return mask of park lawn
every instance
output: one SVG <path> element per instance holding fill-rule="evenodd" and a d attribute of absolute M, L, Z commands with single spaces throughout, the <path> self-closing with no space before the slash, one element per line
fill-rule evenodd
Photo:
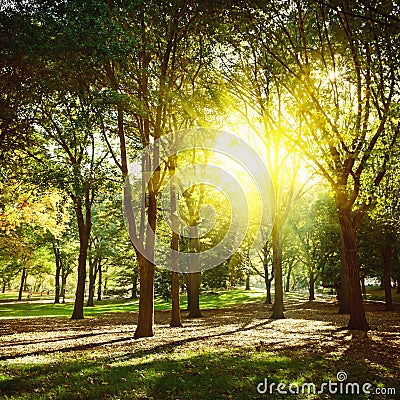
<path fill-rule="evenodd" d="M 262 398 L 279 399 L 372 399 L 371 395 L 341 395 L 315 394 L 283 395 L 274 391 L 261 397 L 257 392 L 257 387 L 261 382 L 290 384 L 300 387 L 306 383 L 314 383 L 318 389 L 322 383 L 335 382 L 339 371 L 347 372 L 348 382 L 371 383 L 373 388 L 394 388 L 399 392 L 399 361 L 396 355 L 399 324 L 399 311 L 392 313 L 382 313 L 379 305 L 367 305 L 368 317 L 373 330 L 367 335 L 341 329 L 348 317 L 337 315 L 337 307 L 330 301 L 307 302 L 295 297 L 286 303 L 286 320 L 273 320 L 267 318 L 270 309 L 261 302 L 250 302 L 228 308 L 203 310 L 204 319 L 183 319 L 184 328 L 168 328 L 170 312 L 156 311 L 155 337 L 136 340 L 131 339 L 135 326 L 133 313 L 102 314 L 79 321 L 57 318 L 2 320 L 4 334 L 0 338 L 0 398 L 20 400 L 81 399 L 143 400 L 147 399 L 214 400 L 246 400 Z M 397 395 L 385 396 L 373 395 L 373 399 L 396 399 Z"/>
<path fill-rule="evenodd" d="M 143 352 L 126 356 L 121 359 L 97 358 L 92 354 L 79 354 L 78 359 L 61 354 L 50 360 L 41 359 L 39 363 L 16 364 L 1 368 L 0 387 L 5 395 L 13 393 L 13 399 L 23 400 L 56 399 L 122 399 L 126 400 L 137 399 L 208 399 L 212 400 L 233 399 L 243 400 L 257 398 L 256 386 L 273 373 L 272 382 L 298 383 L 313 382 L 320 383 L 333 378 L 330 361 L 319 355 L 290 354 L 282 355 L 267 351 L 257 352 L 248 348 L 231 350 L 208 347 L 192 350 L 172 350 L 151 354 Z M 281 394 L 274 394 L 267 397 L 275 399 L 283 399 Z M 286 398 L 296 398 L 296 396 L 286 396 Z"/>
<path fill-rule="evenodd" d="M 15 318 L 48 317 L 71 317 L 74 305 L 72 296 L 66 304 L 55 304 L 52 302 L 54 297 L 45 293 L 41 297 L 40 293 L 34 294 L 30 301 L 15 302 L 16 293 L 0 294 L 0 319 Z M 261 289 L 252 289 L 251 291 L 241 290 L 231 290 L 203 292 L 200 297 L 200 309 L 213 309 L 233 306 L 255 301 L 262 301 L 265 297 L 265 291 Z M 84 312 L 85 316 L 92 316 L 107 313 L 138 311 L 138 299 L 107 299 L 100 301 L 95 301 L 95 307 L 85 307 Z M 370 288 L 367 293 L 367 300 L 373 300 L 384 301 L 384 293 L 382 289 L 376 288 Z M 171 309 L 171 301 L 164 300 L 160 297 L 155 297 L 155 310 L 167 310 Z M 286 298 L 294 297 L 307 298 L 307 294 L 291 293 L 285 293 Z M 183 311 L 187 306 L 187 295 L 181 295 L 181 307 Z M 396 290 L 394 287 L 393 292 L 393 301 L 400 304 L 400 295 L 396 294 Z M 47 302 L 39 302 L 44 299 Z M 7 299 L 9 303 L 4 303 Z"/>
<path fill-rule="evenodd" d="M 374 287 L 376 288 L 371 288 L 367 289 L 366 299 L 368 300 L 379 301 L 385 301 L 385 294 L 384 289 L 383 289 L 379 287 L 378 288 Z M 397 293 L 397 288 L 392 288 L 392 299 L 394 303 L 396 303 L 400 304 L 400 294 Z"/>
<path fill-rule="evenodd" d="M 30 301 L 16 302 L 4 304 L 0 303 L 0 319 L 15 318 L 48 317 L 71 317 L 74 305 L 71 301 L 64 304 L 42 303 L 35 301 L 35 297 Z M 250 290 L 252 291 L 238 290 L 219 291 L 208 293 L 206 292 L 200 295 L 200 309 L 211 309 L 234 306 L 238 304 L 242 304 L 254 301 L 259 301 L 263 299 L 265 295 L 264 290 Z M 138 300 L 126 299 L 108 299 L 95 302 L 95 307 L 84 307 L 84 314 L 87 316 L 94 316 L 99 314 L 108 313 L 138 311 Z M 171 309 L 171 302 L 158 297 L 155 300 L 155 310 L 167 310 Z M 187 308 L 187 296 L 181 295 L 181 309 Z"/>

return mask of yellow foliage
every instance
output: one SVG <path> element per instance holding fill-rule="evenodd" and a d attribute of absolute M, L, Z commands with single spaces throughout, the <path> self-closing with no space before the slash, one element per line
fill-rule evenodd
<path fill-rule="evenodd" d="M 70 220 L 70 216 L 66 209 L 68 205 L 68 201 L 63 201 L 63 196 L 58 190 L 52 190 L 38 196 L 24 194 L 19 196 L 15 201 L 4 206 L 4 211 L 0 215 L 0 228 L 6 235 L 10 235 L 17 227 L 23 223 L 39 227 L 44 231 L 48 231 L 56 237 L 60 237 L 67 227 Z"/>

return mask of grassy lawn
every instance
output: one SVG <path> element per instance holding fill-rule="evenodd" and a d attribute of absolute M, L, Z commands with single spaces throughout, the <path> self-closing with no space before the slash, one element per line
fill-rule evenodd
<path fill-rule="evenodd" d="M 367 335 L 343 329 L 349 317 L 338 314 L 334 299 L 326 297 L 309 303 L 305 294 L 286 293 L 286 320 L 269 320 L 270 307 L 263 304 L 264 290 L 237 290 L 203 293 L 199 299 L 204 318 L 188 320 L 182 312 L 183 328 L 169 328 L 170 302 L 157 298 L 155 304 L 155 337 L 133 340 L 138 300 L 110 299 L 94 303 L 96 307 L 85 307 L 86 319 L 78 321 L 69 320 L 74 303 L 58 304 L 39 302 L 41 295 L 20 303 L 0 303 L 0 400 L 95 400 L 102 399 L 125 400 L 208 400 L 297 399 L 398 399 L 400 392 L 400 360 L 397 355 L 400 326 L 399 311 L 384 313 L 381 303 L 368 303 L 366 307 L 372 330 Z M 323 393 L 308 394 L 308 384 L 314 384 L 318 390 L 329 382 L 336 382 L 339 371 L 347 372 L 347 382 L 368 383 L 372 385 L 370 394 L 329 394 L 326 385 Z M 299 390 L 298 394 L 282 394 L 277 391 L 278 383 L 283 383 Z M 258 385 L 264 388 L 265 380 L 276 387 L 263 395 L 257 392 Z M 378 388 L 388 390 L 395 389 L 397 394 L 371 394 Z M 186 296 L 181 296 L 182 309 L 186 308 Z"/>
<path fill-rule="evenodd" d="M 0 304 L 0 319 L 7 318 L 46 317 L 70 317 L 74 306 L 72 302 L 68 302 L 64 304 L 44 303 L 37 302 L 34 300 L 51 299 L 51 296 L 45 296 L 41 297 L 36 295 L 30 301 L 26 301 L 19 303 Z M 211 294 L 204 293 L 200 297 L 200 305 L 201 309 L 228 307 L 253 301 L 261 301 L 265 296 L 264 291 L 260 290 L 244 291 L 246 290 L 231 290 L 227 291 L 212 292 Z M 95 302 L 95 307 L 85 307 L 84 312 L 86 316 L 92 316 L 105 313 L 138 311 L 138 300 L 124 299 L 109 299 Z M 171 302 L 163 300 L 162 298 L 155 298 L 155 310 L 167 310 L 171 309 Z M 187 296 L 181 295 L 181 306 L 183 310 L 187 307 Z M 12 297 L 8 293 L 8 297 L 4 296 L 3 299 Z M 16 300 L 14 295 L 13 300 Z"/>
<path fill-rule="evenodd" d="M 385 301 L 385 295 L 384 290 L 378 287 L 374 287 L 376 288 L 368 288 L 367 291 L 366 299 L 368 300 L 381 301 Z M 400 304 L 400 294 L 397 294 L 397 288 L 393 288 L 392 291 L 392 298 L 393 302 L 398 303 Z"/>
<path fill-rule="evenodd" d="M 0 294 L 0 319 L 9 318 L 53 317 L 70 317 L 73 310 L 73 302 L 71 301 L 64 304 L 56 304 L 52 303 L 54 298 L 52 294 L 48 296 L 45 292 L 41 297 L 40 293 L 34 293 L 30 301 L 26 301 L 25 296 L 20 303 L 15 302 L 18 293 L 8 293 Z M 262 301 L 265 296 L 265 292 L 260 289 L 254 289 L 250 291 L 240 290 L 236 290 L 205 292 L 200 296 L 200 305 L 201 309 L 214 309 L 218 308 L 229 307 L 254 301 Z M 126 299 L 108 299 L 95 302 L 95 307 L 86 307 L 84 312 L 86 316 L 93 316 L 105 313 L 138 311 L 138 300 Z M 372 288 L 368 290 L 367 299 L 372 300 L 384 301 L 384 293 L 382 289 L 378 288 Z M 171 307 L 171 302 L 158 297 L 155 300 L 155 310 L 169 310 Z M 307 294 L 290 293 L 286 293 L 284 297 L 289 298 L 294 297 L 307 298 Z M 181 295 L 181 308 L 184 310 L 187 306 L 187 296 Z M 396 289 L 393 289 L 393 301 L 400 304 L 400 295 L 396 294 Z M 40 300 L 46 300 L 47 302 L 40 303 Z M 10 303 L 4 304 L 5 301 L 10 301 Z M 74 299 L 70 294 L 70 300 Z"/>
<path fill-rule="evenodd" d="M 337 373 L 342 370 L 348 374 L 347 382 L 370 383 L 373 392 L 377 388 L 395 388 L 400 394 L 399 377 L 398 341 L 400 325 L 399 312 L 383 313 L 380 305 L 368 305 L 367 310 L 372 329 L 368 335 L 350 332 L 341 328 L 347 322 L 347 316 L 338 315 L 336 306 L 328 299 L 310 303 L 299 297 L 291 296 L 286 301 L 286 320 L 268 320 L 269 308 L 263 304 L 263 291 L 231 291 L 202 297 L 202 304 L 209 307 L 202 319 L 183 319 L 184 328 L 168 328 L 170 312 L 156 311 L 155 337 L 134 340 L 135 316 L 130 313 L 98 314 L 81 321 L 72 321 L 65 318 L 9 319 L 1 321 L 0 349 L 0 399 L 32 400 L 69 399 L 156 400 L 194 400 L 309 399 L 397 399 L 397 395 L 355 394 L 331 395 L 326 390 L 320 394 L 308 394 L 308 390 L 303 394 L 280 394 L 275 390 L 262 396 L 256 390 L 261 382 L 293 384 L 295 388 L 307 383 L 314 383 L 319 390 L 322 383 L 337 382 Z M 103 302 L 106 311 L 120 311 L 133 305 L 128 302 Z M 220 304 L 234 305 L 228 308 L 212 308 Z M 235 296 L 242 302 L 235 306 Z M 95 308 L 101 309 L 102 303 Z"/>
<path fill-rule="evenodd" d="M 266 377 L 271 384 L 282 382 L 301 385 L 310 381 L 317 385 L 336 379 L 334 371 L 343 369 L 352 372 L 347 360 L 333 362 L 319 355 L 304 355 L 304 353 L 281 355 L 268 351 L 256 352 L 252 349 L 219 350 L 205 347 L 199 350 L 173 351 L 169 353 L 147 354 L 131 354 L 119 360 L 101 359 L 94 360 L 88 356 L 80 356 L 78 360 L 63 356 L 57 356 L 52 362 L 35 364 L 12 365 L 7 368 L 8 375 L 0 376 L 0 385 L 6 393 L 13 393 L 13 399 L 61 399 L 65 400 L 76 399 L 185 399 L 189 400 L 198 399 L 235 399 L 242 400 L 259 398 L 256 388 Z M 375 385 L 379 384 L 379 377 L 368 371 L 368 366 L 357 367 L 356 376 L 365 376 Z M 306 395 L 283 395 L 278 393 L 266 394 L 267 398 L 280 399 L 311 398 Z M 339 399 L 348 399 L 350 396 L 334 396 Z M 31 391 L 31 382 L 34 382 L 35 391 Z M 356 397 L 366 399 L 366 396 Z"/>

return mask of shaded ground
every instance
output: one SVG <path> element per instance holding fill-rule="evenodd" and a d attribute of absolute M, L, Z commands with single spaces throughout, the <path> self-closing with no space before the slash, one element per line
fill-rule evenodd
<path fill-rule="evenodd" d="M 371 330 L 368 334 L 343 330 L 349 317 L 337 315 L 337 307 L 329 301 L 306 302 L 302 299 L 291 299 L 287 305 L 286 320 L 269 320 L 269 307 L 259 303 L 251 303 L 226 309 L 208 310 L 203 311 L 204 318 L 192 320 L 185 319 L 183 328 L 169 328 L 169 311 L 156 312 L 155 337 L 137 340 L 132 339 L 137 313 L 118 313 L 93 317 L 80 321 L 58 318 L 0 320 L 0 398 L 29 399 L 213 399 L 304 398 L 326 399 L 333 398 L 400 398 L 400 311 L 382 313 L 382 304 L 366 304 Z M 301 385 L 306 382 L 311 382 L 318 386 L 330 380 L 335 381 L 339 370 L 347 373 L 347 382 L 372 383 L 371 392 L 377 387 L 396 388 L 398 395 L 332 395 L 326 390 L 320 394 L 291 396 L 274 392 L 261 397 L 256 386 L 266 378 L 271 382 L 283 382 Z"/>

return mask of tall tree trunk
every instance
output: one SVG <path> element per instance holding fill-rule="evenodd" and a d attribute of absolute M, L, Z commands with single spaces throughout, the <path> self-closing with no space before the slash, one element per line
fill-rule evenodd
<path fill-rule="evenodd" d="M 315 300 L 315 275 L 313 270 L 310 271 L 309 282 L 309 301 L 311 301 Z"/>
<path fill-rule="evenodd" d="M 90 203 L 89 198 L 89 192 L 87 191 L 85 195 L 85 218 L 83 214 L 82 203 L 82 199 L 78 197 L 74 197 L 74 203 L 78 226 L 80 247 L 78 261 L 78 276 L 74 307 L 73 313 L 70 319 L 83 319 L 84 317 L 83 311 L 85 294 L 86 272 L 86 264 L 89 244 L 91 225 Z"/>
<path fill-rule="evenodd" d="M 265 304 L 272 304 L 271 287 L 272 282 L 274 278 L 274 273 L 273 264 L 272 266 L 271 273 L 271 277 L 269 276 L 268 265 L 268 259 L 267 242 L 264 247 L 264 256 L 263 260 L 264 274 L 264 278 L 266 290 L 266 295 Z"/>
<path fill-rule="evenodd" d="M 54 303 L 59 305 L 60 301 L 60 282 L 61 264 L 61 260 L 59 247 L 59 243 L 57 240 L 57 244 L 53 242 L 52 244 L 53 246 L 53 251 L 55 258 L 56 267 L 55 280 L 55 298 Z"/>
<path fill-rule="evenodd" d="M 271 318 L 276 319 L 281 319 L 285 318 L 284 313 L 283 293 L 282 270 L 282 240 L 281 235 L 280 228 L 275 220 L 272 231 L 272 248 L 273 254 L 274 276 L 275 281 L 274 290 L 275 294 L 274 299 Z"/>
<path fill-rule="evenodd" d="M 147 229 L 146 240 L 136 237 L 136 240 L 141 241 L 140 245 L 145 245 L 145 250 L 147 255 L 152 255 L 150 261 L 145 257 L 141 253 L 138 243 L 134 246 L 139 266 L 139 281 L 140 286 L 139 301 L 139 310 L 136 330 L 135 331 L 134 338 L 149 337 L 153 336 L 154 304 L 154 273 L 155 269 L 154 260 L 154 246 L 155 244 L 153 235 L 156 231 L 157 207 L 157 198 L 156 187 L 158 186 L 159 172 L 158 168 L 153 174 L 147 186 L 149 190 L 148 195 L 148 205 L 147 220 L 149 229 Z M 119 143 L 121 160 L 119 166 L 124 180 L 128 177 L 128 160 L 124 124 L 123 110 L 122 106 L 119 102 L 117 105 L 117 118 Z M 105 62 L 104 66 L 112 87 L 117 92 L 119 92 L 119 86 L 114 71 L 114 66 L 109 62 Z M 161 133 L 161 119 L 163 107 L 161 100 L 160 105 L 157 109 L 157 114 L 154 129 L 154 139 L 160 138 Z M 147 115 L 142 119 L 144 132 L 142 138 L 142 144 L 146 146 L 150 140 L 150 125 L 149 116 Z M 149 77 L 147 73 L 142 73 L 140 80 L 140 87 L 139 91 L 142 96 L 147 97 Z M 145 71 L 150 62 L 150 58 L 143 49 L 140 56 L 142 64 L 142 70 Z M 159 165 L 159 151 L 156 140 L 153 150 L 153 159 L 154 165 Z M 145 24 L 142 16 L 141 26 L 144 34 Z M 142 171 L 143 182 L 145 182 L 145 178 L 146 171 Z M 167 64 L 163 69 L 164 79 L 165 79 Z M 164 62 L 168 63 L 169 56 Z M 130 204 L 130 195 L 127 203 Z M 162 91 L 160 91 L 160 101 L 161 97 Z M 143 213 L 140 217 L 144 217 Z"/>
<path fill-rule="evenodd" d="M 6 281 L 4 280 L 2 284 L 2 293 L 5 293 L 6 287 Z"/>
<path fill-rule="evenodd" d="M 383 262 L 384 266 L 383 283 L 385 295 L 385 311 L 393 311 L 394 307 L 392 299 L 391 271 L 391 257 L 393 252 L 392 247 L 389 243 L 385 243 L 383 250 Z M 389 236 L 385 239 L 390 240 Z"/>
<path fill-rule="evenodd" d="M 400 278 L 398 279 L 397 280 L 397 289 L 396 294 L 400 294 Z M 3 287 L 4 287 L 5 290 L 5 283 Z M 4 291 L 3 292 L 4 294 Z"/>
<path fill-rule="evenodd" d="M 18 301 L 21 301 L 22 299 L 23 290 L 25 285 L 26 277 L 26 269 L 27 268 L 23 267 L 21 277 L 20 286 L 19 290 Z"/>
<path fill-rule="evenodd" d="M 366 331 L 370 329 L 369 325 L 366 319 L 360 284 L 360 267 L 357 259 L 356 230 L 355 224 L 351 217 L 351 210 L 347 207 L 338 205 L 339 219 L 344 249 L 343 248 L 348 284 L 348 289 L 350 305 L 350 319 L 348 325 L 348 330 L 359 330 Z"/>
<path fill-rule="evenodd" d="M 140 282 L 139 305 L 139 309 L 137 327 L 134 336 L 135 338 L 150 337 L 154 335 L 153 331 L 154 315 L 154 281 L 155 267 L 154 263 L 155 249 L 155 240 L 154 235 L 156 231 L 157 211 L 157 195 L 156 188 L 159 183 L 160 175 L 160 170 L 158 166 L 153 173 L 148 186 L 149 190 L 148 197 L 148 212 L 147 216 L 148 226 L 146 234 L 146 254 L 151 257 L 151 262 L 146 258 L 135 248 L 136 253 L 139 266 Z M 159 144 L 155 141 L 153 151 L 153 160 L 155 165 L 159 165 Z"/>

